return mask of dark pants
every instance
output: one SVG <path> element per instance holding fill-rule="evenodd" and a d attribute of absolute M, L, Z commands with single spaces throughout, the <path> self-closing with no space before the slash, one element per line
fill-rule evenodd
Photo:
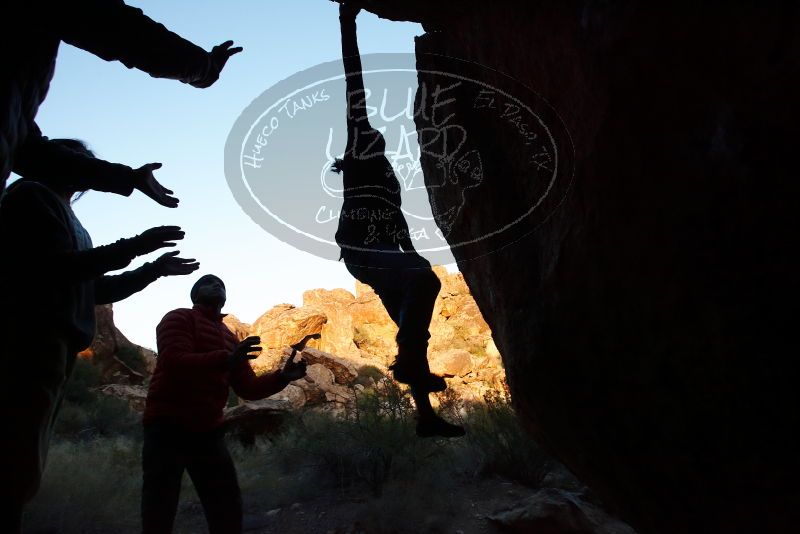
<path fill-rule="evenodd" d="M 376 252 L 343 253 L 343 258 L 349 272 L 359 281 L 370 286 L 378 295 L 391 318 L 399 328 L 396 338 L 398 348 L 397 363 L 421 373 L 429 372 L 427 357 L 428 340 L 430 336 L 429 329 L 436 298 L 441 288 L 441 283 L 431 267 L 429 262 L 419 255 L 376 251 Z"/>
<path fill-rule="evenodd" d="M 74 368 L 76 353 L 65 340 L 49 336 L 41 336 L 37 338 L 17 335 L 25 340 L 32 339 L 27 345 L 17 346 L 10 342 L 12 336 L 3 336 L 7 345 L 0 348 L 0 360 L 3 365 L 4 376 L 0 383 L 0 418 L 5 430 L 0 441 L 0 471 L 3 480 L 0 486 L 0 532 L 20 532 L 23 508 L 38 491 L 46 462 L 50 439 L 64 392 L 64 386 Z"/>
<path fill-rule="evenodd" d="M 143 533 L 148 534 L 171 533 L 178 503 L 183 471 L 187 471 L 194 485 L 201 502 L 211 534 L 240 534 L 242 527 L 242 503 L 235 468 L 224 441 L 222 430 L 207 432 L 191 432 L 183 431 L 168 424 L 160 423 L 144 426 L 142 515 Z"/>

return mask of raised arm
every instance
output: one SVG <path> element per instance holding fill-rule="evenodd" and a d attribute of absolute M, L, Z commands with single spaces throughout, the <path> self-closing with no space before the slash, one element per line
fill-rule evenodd
<path fill-rule="evenodd" d="M 257 376 L 247 361 L 237 362 L 231 374 L 231 385 L 238 396 L 246 400 L 257 400 L 271 396 L 285 388 L 290 382 L 302 378 L 306 373 L 306 361 L 295 361 L 298 351 L 294 349 L 281 370 Z"/>
<path fill-rule="evenodd" d="M 148 262 L 134 270 L 119 274 L 102 276 L 94 281 L 95 299 L 95 304 L 106 304 L 121 301 L 142 290 L 162 276 L 188 275 L 199 268 L 199 263 L 194 260 L 177 257 L 179 251 L 172 251 L 164 254 L 153 262 Z"/>
<path fill-rule="evenodd" d="M 223 43 L 209 53 L 146 16 L 141 10 L 127 5 L 121 0 L 82 0 L 78 2 L 54 2 L 45 8 L 51 15 L 52 23 L 63 41 L 90 52 L 108 61 L 118 60 L 129 68 L 137 68 L 155 77 L 175 79 L 197 87 L 208 87 L 216 81 L 228 58 L 242 49 L 231 48 L 232 42 Z"/>
<path fill-rule="evenodd" d="M 5 253 L 17 259 L 8 265 L 27 277 L 35 276 L 75 281 L 93 280 L 108 271 L 125 268 L 136 255 L 136 243 L 129 239 L 120 240 L 113 244 L 80 251 L 75 250 L 72 237 L 72 230 L 66 217 L 65 209 L 53 193 L 44 186 L 35 182 L 22 182 L 12 186 L 3 199 L 0 211 L 0 226 Z"/>
<path fill-rule="evenodd" d="M 134 191 L 134 170 L 126 165 L 112 163 L 72 150 L 60 143 L 43 136 L 38 126 L 34 124 L 23 145 L 19 147 L 15 155 L 13 169 L 19 175 L 31 178 L 45 185 L 52 185 L 55 189 L 81 191 L 90 189 L 128 196 Z"/>
<path fill-rule="evenodd" d="M 282 375 L 281 371 L 270 372 L 259 376 L 255 374 L 248 362 L 244 361 L 239 363 L 232 371 L 230 377 L 230 383 L 236 395 L 246 400 L 259 400 L 270 396 L 283 390 L 290 382 Z"/>
<path fill-rule="evenodd" d="M 346 83 L 348 114 L 348 124 L 367 120 L 366 107 L 366 97 L 363 78 L 361 61 L 357 38 L 356 16 L 360 10 L 345 4 L 341 4 L 339 13 L 342 45 L 342 56 L 346 79 Z"/>
<path fill-rule="evenodd" d="M 43 136 L 35 122 L 23 145 L 18 148 L 13 165 L 14 172 L 58 190 L 84 191 L 89 189 L 129 196 L 135 188 L 160 204 L 169 207 L 177 207 L 178 199 L 173 196 L 171 191 L 163 187 L 155 178 L 152 171 L 161 167 L 161 163 L 151 163 L 135 169 L 122 164 L 108 162 L 88 154 L 71 149 L 59 140 L 52 140 Z"/>

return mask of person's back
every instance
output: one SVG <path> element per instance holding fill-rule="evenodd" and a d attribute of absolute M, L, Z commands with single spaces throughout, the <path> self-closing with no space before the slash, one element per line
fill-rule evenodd
<path fill-rule="evenodd" d="M 340 170 L 343 178 L 343 200 L 339 218 L 339 223 L 335 237 L 337 243 L 344 252 L 371 250 L 399 250 L 401 241 L 398 237 L 406 226 L 401 207 L 401 187 L 392 167 L 384 154 L 369 156 L 349 157 L 336 161 L 336 170 Z"/>

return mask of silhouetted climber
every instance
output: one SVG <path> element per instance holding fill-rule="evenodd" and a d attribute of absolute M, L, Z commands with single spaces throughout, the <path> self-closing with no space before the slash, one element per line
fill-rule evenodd
<path fill-rule="evenodd" d="M 256 376 L 247 360 L 256 358 L 261 349 L 258 336 L 251 336 L 240 343 L 223 322 L 221 310 L 226 300 L 225 284 L 215 275 L 204 275 L 195 283 L 190 292 L 193 308 L 176 309 L 166 314 L 157 327 L 157 365 L 149 387 L 144 418 L 142 518 L 144 534 L 171 532 L 178 502 L 183 472 L 188 471 L 202 504 L 211 534 L 237 534 L 242 530 L 242 504 L 235 468 L 226 447 L 222 428 L 223 414 L 231 386 L 237 395 L 247 400 L 255 400 L 271 396 L 306 374 L 306 363 L 294 361 L 294 352 L 280 371 Z"/>
<path fill-rule="evenodd" d="M 25 177 L 10 186 L 0 205 L 0 242 L 5 260 L 0 267 L 4 283 L 0 301 L 4 314 L 2 325 L 2 388 L 0 392 L 0 419 L 3 425 L 3 437 L 0 441 L 0 469 L 3 479 L 0 489 L 0 532 L 19 531 L 24 504 L 37 492 L 45 463 L 51 432 L 58 413 L 64 386 L 71 374 L 78 352 L 89 346 L 95 334 L 95 305 L 120 301 L 141 290 L 161 276 L 189 274 L 199 267 L 194 260 L 176 257 L 177 252 L 170 252 L 134 270 L 113 276 L 103 274 L 126 267 L 135 257 L 175 244 L 171 242 L 184 238 L 180 228 L 172 226 L 153 228 L 136 237 L 93 248 L 90 238 L 70 207 L 70 200 L 76 192 L 71 190 L 54 190 Z M 53 140 L 64 147 L 92 156 L 81 142 L 73 140 Z"/>
<path fill-rule="evenodd" d="M 343 159 L 335 161 L 332 170 L 343 173 L 343 201 L 336 238 L 348 271 L 357 279 L 373 288 L 399 329 L 396 338 L 398 349 L 396 361 L 390 368 L 396 380 L 410 385 L 419 416 L 416 434 L 423 437 L 441 436 L 454 437 L 464 435 L 463 427 L 450 424 L 435 414 L 429 399 L 429 393 L 446 389 L 444 378 L 431 374 L 427 358 L 429 327 L 436 298 L 441 285 L 429 262 L 415 251 L 401 207 L 401 189 L 392 166 L 385 154 L 385 141 L 381 133 L 372 127 L 367 116 L 365 91 L 357 40 L 356 17 L 360 9 L 346 4 L 340 4 L 340 16 L 343 61 L 346 75 L 347 107 L 347 143 Z"/>
<path fill-rule="evenodd" d="M 165 206 L 173 207 L 178 204 L 170 191 L 159 184 L 151 173 L 161 165 L 152 163 L 136 169 L 85 156 L 66 149 L 42 136 L 34 118 L 47 93 L 53 74 L 59 43 L 63 41 L 90 52 L 108 61 L 118 60 L 128 67 L 140 69 L 156 77 L 176 79 L 199 88 L 208 87 L 216 81 L 230 56 L 240 51 L 230 40 L 207 52 L 145 16 L 141 10 L 128 6 L 121 0 L 82 0 L 78 2 L 33 2 L 22 0 L 11 0 L 3 5 L 3 30 L 0 35 L 3 62 L 0 68 L 0 197 L 11 170 L 21 175 L 36 176 L 42 184 L 56 180 L 75 190 L 94 189 L 126 195 L 137 189 Z"/>

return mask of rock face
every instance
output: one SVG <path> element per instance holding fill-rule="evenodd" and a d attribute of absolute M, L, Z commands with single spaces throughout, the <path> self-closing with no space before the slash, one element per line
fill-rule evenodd
<path fill-rule="evenodd" d="M 224 427 L 226 432 L 235 436 L 245 444 L 251 445 L 255 443 L 255 436 L 273 433 L 285 422 L 288 411 L 290 407 L 287 402 L 270 399 L 263 399 L 258 401 L 244 402 L 236 406 L 224 409 Z"/>
<path fill-rule="evenodd" d="M 271 372 L 281 367 L 291 352 L 289 346 L 312 334 L 321 334 L 319 339 L 311 340 L 299 356 L 309 364 L 306 378 L 294 382 L 270 399 L 289 409 L 314 408 L 340 410 L 354 399 L 355 390 L 376 377 L 388 375 L 387 366 L 393 361 L 396 351 L 395 336 L 397 329 L 371 288 L 358 283 L 355 295 L 343 289 L 314 289 L 304 293 L 304 305 L 278 304 L 262 314 L 251 326 L 228 314 L 223 321 L 240 340 L 252 335 L 260 336 L 263 350 L 258 358 L 250 362 L 256 374 Z M 444 268 L 435 267 L 443 288 L 437 299 L 432 320 L 429 356 L 433 369 L 445 376 L 449 387 L 466 400 L 481 400 L 487 392 L 505 388 L 505 374 L 488 326 L 483 320 L 461 274 L 448 274 Z M 91 349 L 83 353 L 110 370 L 108 382 L 114 382 L 101 392 L 125 399 L 138 412 L 146 396 L 146 381 L 155 366 L 155 355 L 130 343 L 114 326 L 111 307 L 98 307 L 98 334 Z M 132 360 L 135 370 L 124 362 Z M 258 420 L 260 414 L 246 416 Z M 125 361 L 118 356 L 122 350 Z M 242 413 L 252 413 L 242 407 Z"/>
<path fill-rule="evenodd" d="M 128 404 L 131 410 L 140 413 L 144 413 L 147 395 L 147 388 L 140 385 L 129 385 L 113 383 L 98 387 L 97 391 L 105 395 L 125 400 Z"/>
<path fill-rule="evenodd" d="M 321 333 L 320 339 L 311 342 L 301 355 L 309 364 L 308 377 L 294 383 L 291 390 L 285 390 L 271 398 L 289 401 L 292 406 L 315 406 L 328 403 L 343 404 L 352 400 L 352 389 L 361 368 L 372 367 L 385 374 L 396 353 L 395 337 L 397 329 L 385 310 L 378 296 L 368 286 L 356 283 L 356 296 L 343 289 L 326 290 L 317 289 L 304 292 L 303 306 L 299 308 L 286 304 L 274 306 L 240 336 L 260 335 L 265 349 L 261 357 L 252 363 L 257 373 L 278 369 L 288 355 L 287 344 L 308 334 Z M 488 391 L 505 387 L 505 376 L 500 358 L 488 327 L 470 294 L 461 273 L 449 274 L 444 268 L 434 267 L 442 283 L 442 290 L 437 299 L 431 324 L 429 359 L 434 370 L 446 377 L 449 386 L 464 399 L 481 400 Z"/>
<path fill-rule="evenodd" d="M 223 318 L 223 322 L 236 336 L 240 341 L 244 340 L 247 336 L 252 327 L 248 324 L 241 321 L 234 315 L 228 314 Z"/>
<path fill-rule="evenodd" d="M 327 320 L 326 315 L 317 309 L 306 307 L 298 308 L 289 304 L 279 304 L 266 312 L 252 324 L 247 335 L 260 336 L 263 350 L 260 356 L 251 363 L 256 371 L 261 372 L 274 369 L 283 358 L 283 350 L 287 347 L 299 342 L 305 337 L 309 335 L 319 334 Z M 313 345 L 314 339 L 308 344 Z"/>
<path fill-rule="evenodd" d="M 96 320 L 96 334 L 91 346 L 80 353 L 79 357 L 89 359 L 100 368 L 103 382 L 119 384 L 142 384 L 155 369 L 155 352 L 130 342 L 119 330 L 114 324 L 112 304 L 95 306 Z"/>
<path fill-rule="evenodd" d="M 636 534 L 629 526 L 610 517 L 599 508 L 584 501 L 579 494 L 555 488 L 543 488 L 514 508 L 491 515 L 489 519 L 503 527 L 504 531 L 522 534 L 530 533 L 545 534 Z"/>
<path fill-rule="evenodd" d="M 798 228 L 800 189 L 795 163 L 795 130 L 800 118 L 797 10 L 791 3 L 776 5 L 696 3 L 563 1 L 553 2 L 384 0 L 355 2 L 388 19 L 421 21 L 427 31 L 416 43 L 420 82 L 434 87 L 445 57 L 459 57 L 496 69 L 481 76 L 490 87 L 504 86 L 509 75 L 540 95 L 532 111 L 551 120 L 543 101 L 549 102 L 569 135 L 554 139 L 562 149 L 553 162 L 574 171 L 564 192 L 543 209 L 548 216 L 520 223 L 504 249 L 485 237 L 523 207 L 532 206 L 543 196 L 529 169 L 530 162 L 499 119 L 479 112 L 465 85 L 452 89 L 447 109 L 464 127 L 470 148 L 482 154 L 483 181 L 479 195 L 464 194 L 462 210 L 447 225 L 449 243 L 471 243 L 453 251 L 502 354 L 513 399 L 535 437 L 592 488 L 604 502 L 642 533 L 794 532 L 800 522 L 797 440 L 800 418 L 799 338 L 791 321 L 800 295 L 794 228 Z M 438 187 L 441 161 L 428 153 L 422 160 L 432 206 L 453 206 L 457 201 L 453 188 Z M 431 125 L 418 116 L 418 134 Z"/>

